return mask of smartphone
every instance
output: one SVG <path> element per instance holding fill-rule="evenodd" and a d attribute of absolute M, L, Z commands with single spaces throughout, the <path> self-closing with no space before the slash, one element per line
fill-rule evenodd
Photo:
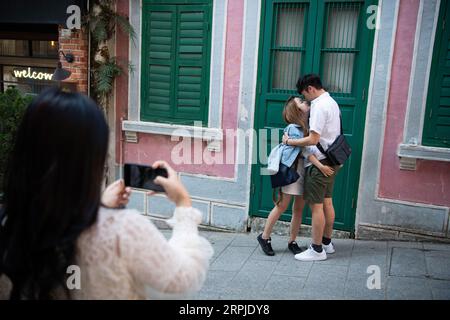
<path fill-rule="evenodd" d="M 124 176 L 125 186 L 129 187 L 141 189 L 150 190 L 157 192 L 165 192 L 164 188 L 159 185 L 154 183 L 154 179 L 158 176 L 168 177 L 167 169 L 163 168 L 157 168 L 155 169 L 150 166 L 139 165 L 135 164 L 124 164 Z"/>

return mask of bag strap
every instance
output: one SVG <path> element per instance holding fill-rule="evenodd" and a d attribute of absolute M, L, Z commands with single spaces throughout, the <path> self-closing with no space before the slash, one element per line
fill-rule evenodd
<path fill-rule="evenodd" d="M 325 155 L 326 155 L 326 153 L 319 141 L 319 143 L 315 146 L 319 149 L 319 151 Z M 341 113 L 339 114 L 340 124 L 340 135 L 343 135 L 343 129 Z"/>
<path fill-rule="evenodd" d="M 320 141 L 316 146 L 322 154 L 326 155 L 326 153 L 321 144 L 320 145 Z"/>

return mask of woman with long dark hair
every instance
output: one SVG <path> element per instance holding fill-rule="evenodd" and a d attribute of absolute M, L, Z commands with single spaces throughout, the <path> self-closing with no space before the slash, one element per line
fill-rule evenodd
<path fill-rule="evenodd" d="M 165 167 L 168 171 L 168 178 L 159 177 L 155 182 L 163 186 L 167 195 L 176 205 L 174 216 L 169 222 L 174 228 L 172 239 L 167 241 L 151 222 L 134 210 L 114 209 L 127 203 L 130 190 L 119 180 L 107 188 L 102 195 L 101 188 L 108 145 L 109 130 L 102 112 L 92 100 L 80 94 L 66 93 L 56 89 L 49 89 L 36 98 L 27 109 L 17 134 L 16 141 L 10 160 L 6 178 L 4 206 L 0 215 L 0 292 L 12 299 L 53 299 L 58 298 L 81 299 L 138 299 L 148 297 L 148 292 L 179 293 L 199 289 L 204 280 L 212 250 L 209 242 L 199 236 L 197 227 L 201 220 L 201 212 L 192 208 L 189 195 L 172 168 L 163 161 L 155 162 L 154 167 Z M 74 289 L 67 286 L 71 265 L 78 265 L 81 277 L 80 286 Z"/>

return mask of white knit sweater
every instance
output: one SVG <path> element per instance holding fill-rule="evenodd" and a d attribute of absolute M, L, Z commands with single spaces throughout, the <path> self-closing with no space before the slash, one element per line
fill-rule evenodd
<path fill-rule="evenodd" d="M 81 272 L 81 289 L 74 289 L 70 291 L 73 299 L 132 299 L 173 298 L 184 297 L 199 290 L 204 282 L 213 250 L 211 244 L 198 234 L 198 225 L 201 221 L 201 213 L 196 209 L 189 207 L 177 207 L 175 211 L 173 217 L 167 221 L 173 228 L 172 237 L 168 241 L 149 219 L 134 210 L 116 210 L 100 208 L 97 222 L 90 228 L 82 233 L 77 242 L 77 253 L 76 260 Z M 5 280 L 0 279 L 0 289 Z"/>

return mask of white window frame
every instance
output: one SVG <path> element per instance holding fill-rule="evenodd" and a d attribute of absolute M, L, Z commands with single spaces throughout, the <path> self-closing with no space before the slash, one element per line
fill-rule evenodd
<path fill-rule="evenodd" d="M 208 122 L 207 127 L 203 126 L 193 126 L 141 121 L 140 119 L 141 101 L 141 58 L 142 36 L 142 0 L 130 0 L 129 15 L 131 24 L 135 30 L 137 35 L 136 39 L 130 39 L 129 44 L 129 56 L 132 63 L 135 67 L 136 72 L 130 72 L 129 79 L 128 108 L 128 119 L 122 122 L 122 131 L 125 131 L 126 142 L 138 142 L 137 133 L 146 133 L 172 136 L 175 130 L 177 136 L 196 138 L 200 138 L 208 142 L 208 150 L 219 152 L 221 149 L 221 143 L 223 139 L 222 128 L 223 91 L 227 18 L 227 8 L 228 0 L 217 1 L 213 1 L 213 8 L 211 46 L 210 77 L 208 116 Z"/>
<path fill-rule="evenodd" d="M 450 148 L 445 148 L 426 146 L 422 145 L 422 138 L 424 125 L 430 75 L 437 27 L 439 17 L 441 0 L 421 0 L 418 15 L 414 48 L 414 54 L 410 80 L 409 93 L 405 121 L 405 125 L 402 143 L 399 145 L 397 154 L 400 158 L 400 169 L 416 170 L 416 159 L 440 161 L 450 162 Z"/>

